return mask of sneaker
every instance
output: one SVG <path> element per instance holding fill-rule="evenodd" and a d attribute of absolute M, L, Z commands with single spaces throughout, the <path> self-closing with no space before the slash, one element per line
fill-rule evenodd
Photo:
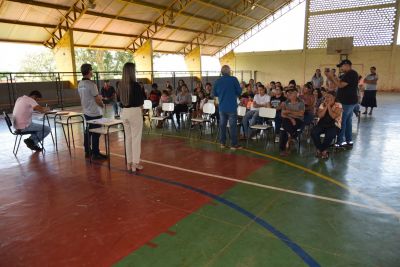
<path fill-rule="evenodd" d="M 134 166 L 136 169 L 137 170 L 143 170 L 144 168 L 142 165 L 138 164 L 134 164 Z"/>
<path fill-rule="evenodd" d="M 343 142 L 339 144 L 338 143 L 336 144 L 335 145 L 336 148 L 344 148 L 348 145 L 347 144 L 346 142 Z"/>
<path fill-rule="evenodd" d="M 23 140 L 25 141 L 24 142 L 29 149 L 34 150 L 35 145 L 32 139 L 28 138 Z"/>
<path fill-rule="evenodd" d="M 234 145 L 236 146 L 231 146 L 231 148 L 229 149 L 234 150 L 241 149 L 243 148 L 239 145 Z"/>
<path fill-rule="evenodd" d="M 97 154 L 93 154 L 92 158 L 98 160 L 105 160 L 109 157 L 108 156 L 100 153 L 95 153 Z"/>
<path fill-rule="evenodd" d="M 227 148 L 226 147 L 226 145 L 224 144 L 220 144 L 220 148 L 223 149 Z"/>
<path fill-rule="evenodd" d="M 34 145 L 32 149 L 33 150 L 38 151 L 36 152 L 41 152 L 43 149 L 37 145 Z"/>
<path fill-rule="evenodd" d="M 350 142 L 346 142 L 346 146 L 349 147 L 353 147 L 353 143 L 354 145 L 353 141 L 348 141 Z"/>

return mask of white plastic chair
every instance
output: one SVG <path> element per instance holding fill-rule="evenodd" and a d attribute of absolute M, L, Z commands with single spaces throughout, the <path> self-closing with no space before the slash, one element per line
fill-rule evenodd
<path fill-rule="evenodd" d="M 273 134 L 273 138 L 275 136 L 273 124 L 267 124 L 263 123 L 265 124 L 248 125 L 251 130 L 262 130 L 264 134 L 265 140 L 265 148 L 267 145 L 267 141 L 268 139 L 266 134 L 267 130 L 269 130 L 271 129 Z M 274 120 L 276 116 L 276 109 L 272 108 L 261 107 L 259 110 L 259 117 L 260 117 L 268 121 L 269 120 Z M 248 143 L 250 136 L 247 136 L 247 145 L 248 147 Z"/>
<path fill-rule="evenodd" d="M 163 103 L 162 106 L 162 110 L 164 114 L 163 114 L 159 116 L 155 116 L 151 117 L 151 122 L 154 121 L 158 122 L 161 121 L 163 122 L 163 127 L 162 134 L 163 134 L 165 126 L 165 120 L 170 119 L 176 131 L 177 129 L 175 123 L 172 117 L 172 112 L 174 111 L 175 107 L 174 103 Z M 148 134 L 150 132 L 150 126 Z"/>
<path fill-rule="evenodd" d="M 198 125 L 199 125 L 200 131 L 200 138 L 202 135 L 202 127 L 204 124 L 204 130 L 207 122 L 211 124 L 211 120 L 210 118 L 215 112 L 216 111 L 215 106 L 213 103 L 205 103 L 203 106 L 203 111 L 202 118 L 192 118 L 191 121 L 191 126 L 195 124 L 192 124 L 195 123 Z M 189 138 L 191 134 L 191 128 L 193 127 L 190 127 L 189 130 Z M 212 126 L 211 128 L 211 135 L 212 133 Z"/>
<path fill-rule="evenodd" d="M 150 122 L 150 111 L 152 108 L 152 102 L 149 100 L 144 100 L 143 109 L 143 118 L 147 117 L 149 120 Z"/>

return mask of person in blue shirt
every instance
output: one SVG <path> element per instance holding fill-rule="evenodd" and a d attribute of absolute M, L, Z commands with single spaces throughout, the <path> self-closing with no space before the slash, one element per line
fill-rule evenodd
<path fill-rule="evenodd" d="M 226 134 L 227 122 L 229 121 L 230 130 L 231 138 L 231 149 L 234 150 L 241 148 L 238 144 L 237 133 L 237 98 L 241 95 L 242 91 L 238 79 L 235 77 L 231 76 L 231 70 L 228 65 L 224 65 L 221 69 L 222 76 L 215 82 L 214 89 L 214 96 L 218 98 L 219 106 L 220 126 L 220 140 L 221 148 L 225 148 L 226 142 Z"/>

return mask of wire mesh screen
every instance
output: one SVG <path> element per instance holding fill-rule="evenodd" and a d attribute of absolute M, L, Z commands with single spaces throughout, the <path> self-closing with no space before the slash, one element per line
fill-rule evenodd
<path fill-rule="evenodd" d="M 393 42 L 395 18 L 396 10 L 395 6 L 391 7 L 378 8 L 374 7 L 357 10 L 334 12 L 330 13 L 316 14 L 311 13 L 308 20 L 308 25 L 307 48 L 326 48 L 327 44 L 327 38 L 350 37 L 354 37 L 354 46 L 372 46 L 391 45 Z M 309 3 L 326 3 L 325 8 L 332 8 L 339 5 L 338 1 L 327 1 L 313 0 Z M 376 1 L 343 1 L 348 9 L 347 3 L 357 3 L 364 4 Z M 375 2 L 395 2 L 393 1 L 382 1 Z"/>
<path fill-rule="evenodd" d="M 324 11 L 335 10 L 353 8 L 362 7 L 373 6 L 389 4 L 395 4 L 397 0 L 345 0 L 347 1 L 339 0 L 311 0 L 309 8 L 310 12 L 315 12 Z"/>

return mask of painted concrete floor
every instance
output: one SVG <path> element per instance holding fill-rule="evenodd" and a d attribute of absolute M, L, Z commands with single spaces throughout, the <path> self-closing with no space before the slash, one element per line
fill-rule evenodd
<path fill-rule="evenodd" d="M 144 170 L 138 176 L 124 172 L 122 134 L 113 136 L 111 166 L 109 171 L 106 162 L 89 162 L 85 160 L 79 139 L 70 156 L 60 134 L 61 146 L 57 153 L 50 139 L 46 139 L 46 154 L 32 153 L 22 144 L 17 157 L 12 154 L 13 138 L 6 129 L 4 120 L 0 120 L 0 135 L 3 147 L 0 151 L 0 266 L 252 266 L 400 266 L 400 181 L 397 163 L 400 156 L 399 94 L 379 95 L 379 107 L 372 116 L 363 116 L 358 127 L 354 118 L 355 147 L 351 150 L 335 152 L 328 161 L 315 159 L 313 145 L 304 140 L 300 151 L 293 151 L 288 158 L 278 157 L 278 147 L 271 144 L 265 151 L 262 143 L 252 142 L 248 148 L 235 152 L 220 148 L 210 136 L 203 139 L 187 138 L 187 131 L 176 132 L 170 128 L 163 137 L 156 131 L 143 135 L 142 155 Z"/>

